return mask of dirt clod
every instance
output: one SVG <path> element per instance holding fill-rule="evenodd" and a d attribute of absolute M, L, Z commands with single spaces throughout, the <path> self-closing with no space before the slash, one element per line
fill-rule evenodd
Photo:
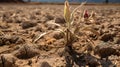
<path fill-rule="evenodd" d="M 119 56 L 120 55 L 120 51 L 118 50 L 120 50 L 120 46 L 118 45 L 106 44 L 102 45 L 99 45 L 95 47 L 95 49 L 94 53 L 99 55 L 101 58 L 105 58 L 112 55 L 118 55 Z"/>
<path fill-rule="evenodd" d="M 59 17 L 55 18 L 55 23 L 61 23 L 59 24 L 65 23 L 65 21 L 63 17 Z"/>
<path fill-rule="evenodd" d="M 2 54 L 4 55 L 0 55 L 0 67 L 17 67 L 15 64 L 16 58 L 10 54 Z"/>
<path fill-rule="evenodd" d="M 40 67 L 51 67 L 51 64 L 50 66 L 48 62 L 42 62 Z"/>
<path fill-rule="evenodd" d="M 14 36 L 8 35 L 2 35 L 4 36 L 0 36 L 0 46 L 13 44 L 21 44 L 25 42 L 26 41 L 22 38 L 18 36 L 12 35 Z"/>
<path fill-rule="evenodd" d="M 37 24 L 37 23 L 29 21 L 25 21 L 27 22 L 23 22 L 21 25 L 23 29 L 25 29 L 36 26 Z"/>
<path fill-rule="evenodd" d="M 21 48 L 14 52 L 14 56 L 15 56 L 20 59 L 28 59 L 33 57 L 39 54 L 38 50 L 32 47 L 25 45 L 21 47 Z"/>

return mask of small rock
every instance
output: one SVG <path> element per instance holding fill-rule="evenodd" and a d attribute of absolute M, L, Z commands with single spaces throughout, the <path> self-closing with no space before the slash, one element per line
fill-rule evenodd
<path fill-rule="evenodd" d="M 46 17 L 47 18 L 50 20 L 53 20 L 55 18 L 51 15 L 47 14 Z"/>
<path fill-rule="evenodd" d="M 36 26 L 37 24 L 38 23 L 27 21 L 26 22 L 22 22 L 21 26 L 22 26 L 23 29 L 25 29 Z"/>
<path fill-rule="evenodd" d="M 42 62 L 40 67 L 53 67 L 47 62 Z"/>
<path fill-rule="evenodd" d="M 95 67 L 101 64 L 100 63 L 98 60 L 96 60 L 98 59 L 90 55 L 86 55 L 88 56 L 85 56 L 85 59 L 87 63 L 88 66 L 89 64 L 89 67 Z"/>
<path fill-rule="evenodd" d="M 3 54 L 1 55 L 0 56 L 0 67 L 4 67 L 2 66 L 7 67 L 17 67 L 15 64 L 16 59 L 13 55 L 9 54 Z"/>
<path fill-rule="evenodd" d="M 24 39 L 17 36 L 11 36 L 10 41 L 12 43 L 21 44 L 19 43 L 24 43 L 26 41 Z"/>
<path fill-rule="evenodd" d="M 111 55 L 120 55 L 120 51 L 118 50 L 120 50 L 120 46 L 118 45 L 108 44 L 104 43 L 102 46 L 102 44 L 95 47 L 94 53 L 99 55 L 101 58 L 105 58 Z"/>
<path fill-rule="evenodd" d="M 114 28 L 114 25 L 108 25 L 108 28 Z"/>
<path fill-rule="evenodd" d="M 14 35 L 13 36 L 11 35 L 3 35 L 5 36 L 0 36 L 0 46 L 12 44 L 20 44 L 25 42 L 25 40 L 24 39 Z"/>
<path fill-rule="evenodd" d="M 33 57 L 39 54 L 39 51 L 31 46 L 25 45 L 23 46 L 19 49 L 13 53 L 13 55 L 20 59 L 28 59 Z"/>
<path fill-rule="evenodd" d="M 55 23 L 65 23 L 65 21 L 63 17 L 59 17 L 55 18 Z"/>
<path fill-rule="evenodd" d="M 105 42 L 110 41 L 108 40 L 113 40 L 114 34 L 108 33 L 106 33 L 102 35 L 100 39 L 101 40 Z"/>
<path fill-rule="evenodd" d="M 42 24 L 38 26 L 37 26 L 35 30 L 36 31 L 45 32 L 46 31 L 46 27 Z"/>
<path fill-rule="evenodd" d="M 60 39 L 64 37 L 64 34 L 61 32 L 55 32 L 54 31 L 53 36 L 55 39 Z"/>

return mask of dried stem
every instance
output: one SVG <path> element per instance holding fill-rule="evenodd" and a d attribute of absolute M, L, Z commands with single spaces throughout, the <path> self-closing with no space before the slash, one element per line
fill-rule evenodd
<path fill-rule="evenodd" d="M 85 32 L 84 34 L 87 38 L 87 39 L 90 43 L 94 45 L 93 48 L 95 45 L 95 44 Z"/>

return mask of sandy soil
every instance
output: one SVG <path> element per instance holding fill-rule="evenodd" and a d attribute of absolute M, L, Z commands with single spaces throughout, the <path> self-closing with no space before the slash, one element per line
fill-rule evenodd
<path fill-rule="evenodd" d="M 62 5 L 26 5 L 20 4 L 22 5 L 10 4 L 4 4 L 0 5 L 0 67 L 83 67 L 81 66 L 88 67 L 120 67 L 120 6 L 108 5 L 100 6 L 99 4 L 98 6 L 94 5 L 89 6 L 85 6 L 80 9 L 80 11 L 82 11 L 86 8 L 90 14 L 91 10 L 95 12 L 95 16 L 94 20 L 91 21 L 93 22 L 83 22 L 83 26 L 92 26 L 92 28 L 98 32 L 99 32 L 100 36 L 96 37 L 94 34 L 89 32 L 87 33 L 90 38 L 94 43 L 94 44 L 87 41 L 87 38 L 82 35 L 81 35 L 80 39 L 74 42 L 73 45 L 73 50 L 71 50 L 67 52 L 65 51 L 64 38 L 63 34 L 60 32 L 55 32 L 56 29 L 60 29 L 65 27 L 64 26 L 65 22 L 63 16 L 63 10 L 64 6 Z M 49 31 L 53 31 L 48 34 L 40 38 L 40 39 L 36 41 L 37 38 L 42 34 Z M 73 5 L 72 4 L 71 9 L 75 8 L 78 5 Z M 77 13 L 76 17 L 76 19 L 78 15 Z M 60 26 L 57 25 L 62 25 Z M 82 30 L 80 33 L 81 34 Z"/>

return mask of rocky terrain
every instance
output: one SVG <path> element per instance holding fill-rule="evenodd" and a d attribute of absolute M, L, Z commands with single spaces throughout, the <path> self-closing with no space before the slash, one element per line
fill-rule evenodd
<path fill-rule="evenodd" d="M 72 48 L 75 49 L 68 53 L 64 51 L 65 47 L 64 42 L 64 37 L 62 33 L 54 31 L 57 29 L 64 28 L 65 21 L 63 15 L 63 10 L 64 6 L 62 5 L 31 5 L 17 4 L 19 5 L 13 4 L 0 4 L 0 67 L 83 67 L 120 67 L 120 6 L 110 5 L 103 5 L 105 6 L 98 5 L 84 6 L 80 11 L 84 10 L 82 9 L 87 9 L 88 13 L 92 11 L 96 12 L 95 13 L 95 17 L 93 21 L 92 19 L 92 22 L 85 22 L 81 23 L 84 24 L 81 26 L 92 26 L 93 29 L 97 31 L 100 35 L 97 37 L 92 33 L 88 32 L 87 34 L 93 42 L 95 44 L 91 44 L 91 43 L 87 41 L 87 38 L 81 35 L 80 39 L 75 42 L 74 43 Z M 41 37 L 41 34 L 43 34 L 46 32 L 50 32 L 44 36 Z M 71 6 L 72 9 L 79 5 L 71 5 L 72 7 Z"/>

